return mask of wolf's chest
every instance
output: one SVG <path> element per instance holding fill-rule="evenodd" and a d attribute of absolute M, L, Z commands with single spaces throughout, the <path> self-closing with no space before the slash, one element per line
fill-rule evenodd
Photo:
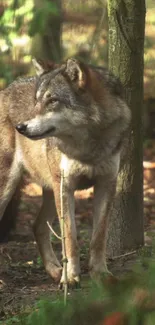
<path fill-rule="evenodd" d="M 60 166 L 61 170 L 65 171 L 64 172 L 65 183 L 74 187 L 77 189 L 85 189 L 90 187 L 94 185 L 94 170 L 93 166 L 88 165 L 80 162 L 76 160 L 69 159 L 66 155 L 62 154 L 62 156 Z"/>

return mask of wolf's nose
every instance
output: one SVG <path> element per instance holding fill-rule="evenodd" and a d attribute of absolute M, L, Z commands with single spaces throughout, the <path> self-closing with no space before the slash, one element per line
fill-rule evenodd
<path fill-rule="evenodd" d="M 18 132 L 23 134 L 23 132 L 24 134 L 27 128 L 27 124 L 19 123 L 21 124 L 17 124 L 16 127 L 16 129 Z"/>

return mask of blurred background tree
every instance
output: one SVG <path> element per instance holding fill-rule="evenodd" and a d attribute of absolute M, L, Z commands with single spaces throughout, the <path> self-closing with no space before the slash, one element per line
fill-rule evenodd
<path fill-rule="evenodd" d="M 58 61 L 72 55 L 88 60 L 94 63 L 103 64 L 103 60 L 107 61 L 107 16 L 106 1 L 104 0 L 79 1 L 73 5 L 73 1 L 51 0 L 2 0 L 0 6 L 0 87 L 2 88 L 18 76 L 31 74 L 31 57 L 41 58 L 47 60 L 51 60 Z"/>
<path fill-rule="evenodd" d="M 16 76 L 20 75 L 27 74 L 29 70 L 29 64 L 31 59 L 31 55 L 37 58 L 49 59 L 59 61 L 61 56 L 61 22 L 60 18 L 61 14 L 61 0 L 47 0 L 43 1 L 37 0 L 7 0 L 2 3 L 0 9 L 1 37 L 0 43 L 1 55 L 0 67 L 1 69 L 1 77 L 4 78 L 3 82 L 6 83 L 11 82 Z"/>
<path fill-rule="evenodd" d="M 40 58 L 47 60 L 53 60 L 57 62 L 61 60 L 61 21 L 62 17 L 61 8 L 61 0 L 48 0 L 44 1 L 40 0 L 34 0 L 33 17 L 30 25 L 29 34 L 33 38 L 32 41 L 31 52 L 32 56 L 36 57 L 37 59 Z"/>

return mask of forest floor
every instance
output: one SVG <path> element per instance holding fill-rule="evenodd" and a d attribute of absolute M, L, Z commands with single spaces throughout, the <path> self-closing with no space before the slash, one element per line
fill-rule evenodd
<path fill-rule="evenodd" d="M 10 235 L 8 242 L 0 245 L 0 319 L 5 319 L 11 316 L 12 317 L 23 311 L 29 311 L 38 299 L 49 296 L 55 299 L 60 293 L 57 286 L 50 277 L 46 274 L 37 250 L 32 231 L 32 225 L 41 204 L 41 189 L 26 176 L 24 180 L 24 185 L 22 188 L 22 196 L 17 217 L 16 229 Z M 81 258 L 82 284 L 82 290 L 87 290 L 89 277 L 88 270 L 88 252 L 89 246 L 88 244 L 91 232 L 92 218 L 92 211 L 93 189 L 76 193 L 76 221 L 78 232 L 78 236 Z M 155 144 L 152 140 L 149 146 L 144 149 L 144 214 L 145 236 L 145 248 L 149 252 L 152 246 L 153 239 L 155 234 Z M 139 252 L 134 252 L 130 255 L 125 255 L 109 261 L 109 267 L 115 276 L 133 272 L 133 268 L 139 259 Z M 53 246 L 60 260 L 61 258 L 61 242 L 52 236 Z M 59 229 L 58 222 L 55 221 L 54 228 L 59 234 Z"/>

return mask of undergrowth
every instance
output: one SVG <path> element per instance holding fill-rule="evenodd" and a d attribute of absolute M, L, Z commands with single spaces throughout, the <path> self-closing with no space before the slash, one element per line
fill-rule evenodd
<path fill-rule="evenodd" d="M 89 283 L 87 290 L 83 288 L 77 291 L 73 290 L 68 293 L 67 305 L 65 307 L 64 302 L 63 295 L 56 295 L 54 301 L 53 297 L 42 299 L 38 302 L 30 309 L 25 310 L 18 315 L 14 315 L 8 319 L 0 321 L 0 325 L 82 325 L 155 325 L 155 242 L 152 247 L 143 247 L 139 252 L 139 257 L 138 262 L 131 273 L 119 279 L 112 276 L 107 276 L 103 275 L 102 281 L 95 283 Z"/>
<path fill-rule="evenodd" d="M 29 315 L 24 313 L 13 317 L 5 321 L 1 321 L 0 324 L 7 325 L 89 325 L 155 325 L 155 260 L 152 259 L 149 265 L 147 259 L 143 257 L 143 261 L 142 266 L 137 267 L 132 274 L 119 280 L 112 276 L 104 277 L 102 283 L 92 284 L 90 289 L 87 292 L 83 289 L 78 292 L 71 291 L 71 292 L 68 296 L 67 306 L 64 306 L 63 297 L 54 299 L 54 301 L 49 299 L 42 299 L 35 305 L 33 310 Z"/>

